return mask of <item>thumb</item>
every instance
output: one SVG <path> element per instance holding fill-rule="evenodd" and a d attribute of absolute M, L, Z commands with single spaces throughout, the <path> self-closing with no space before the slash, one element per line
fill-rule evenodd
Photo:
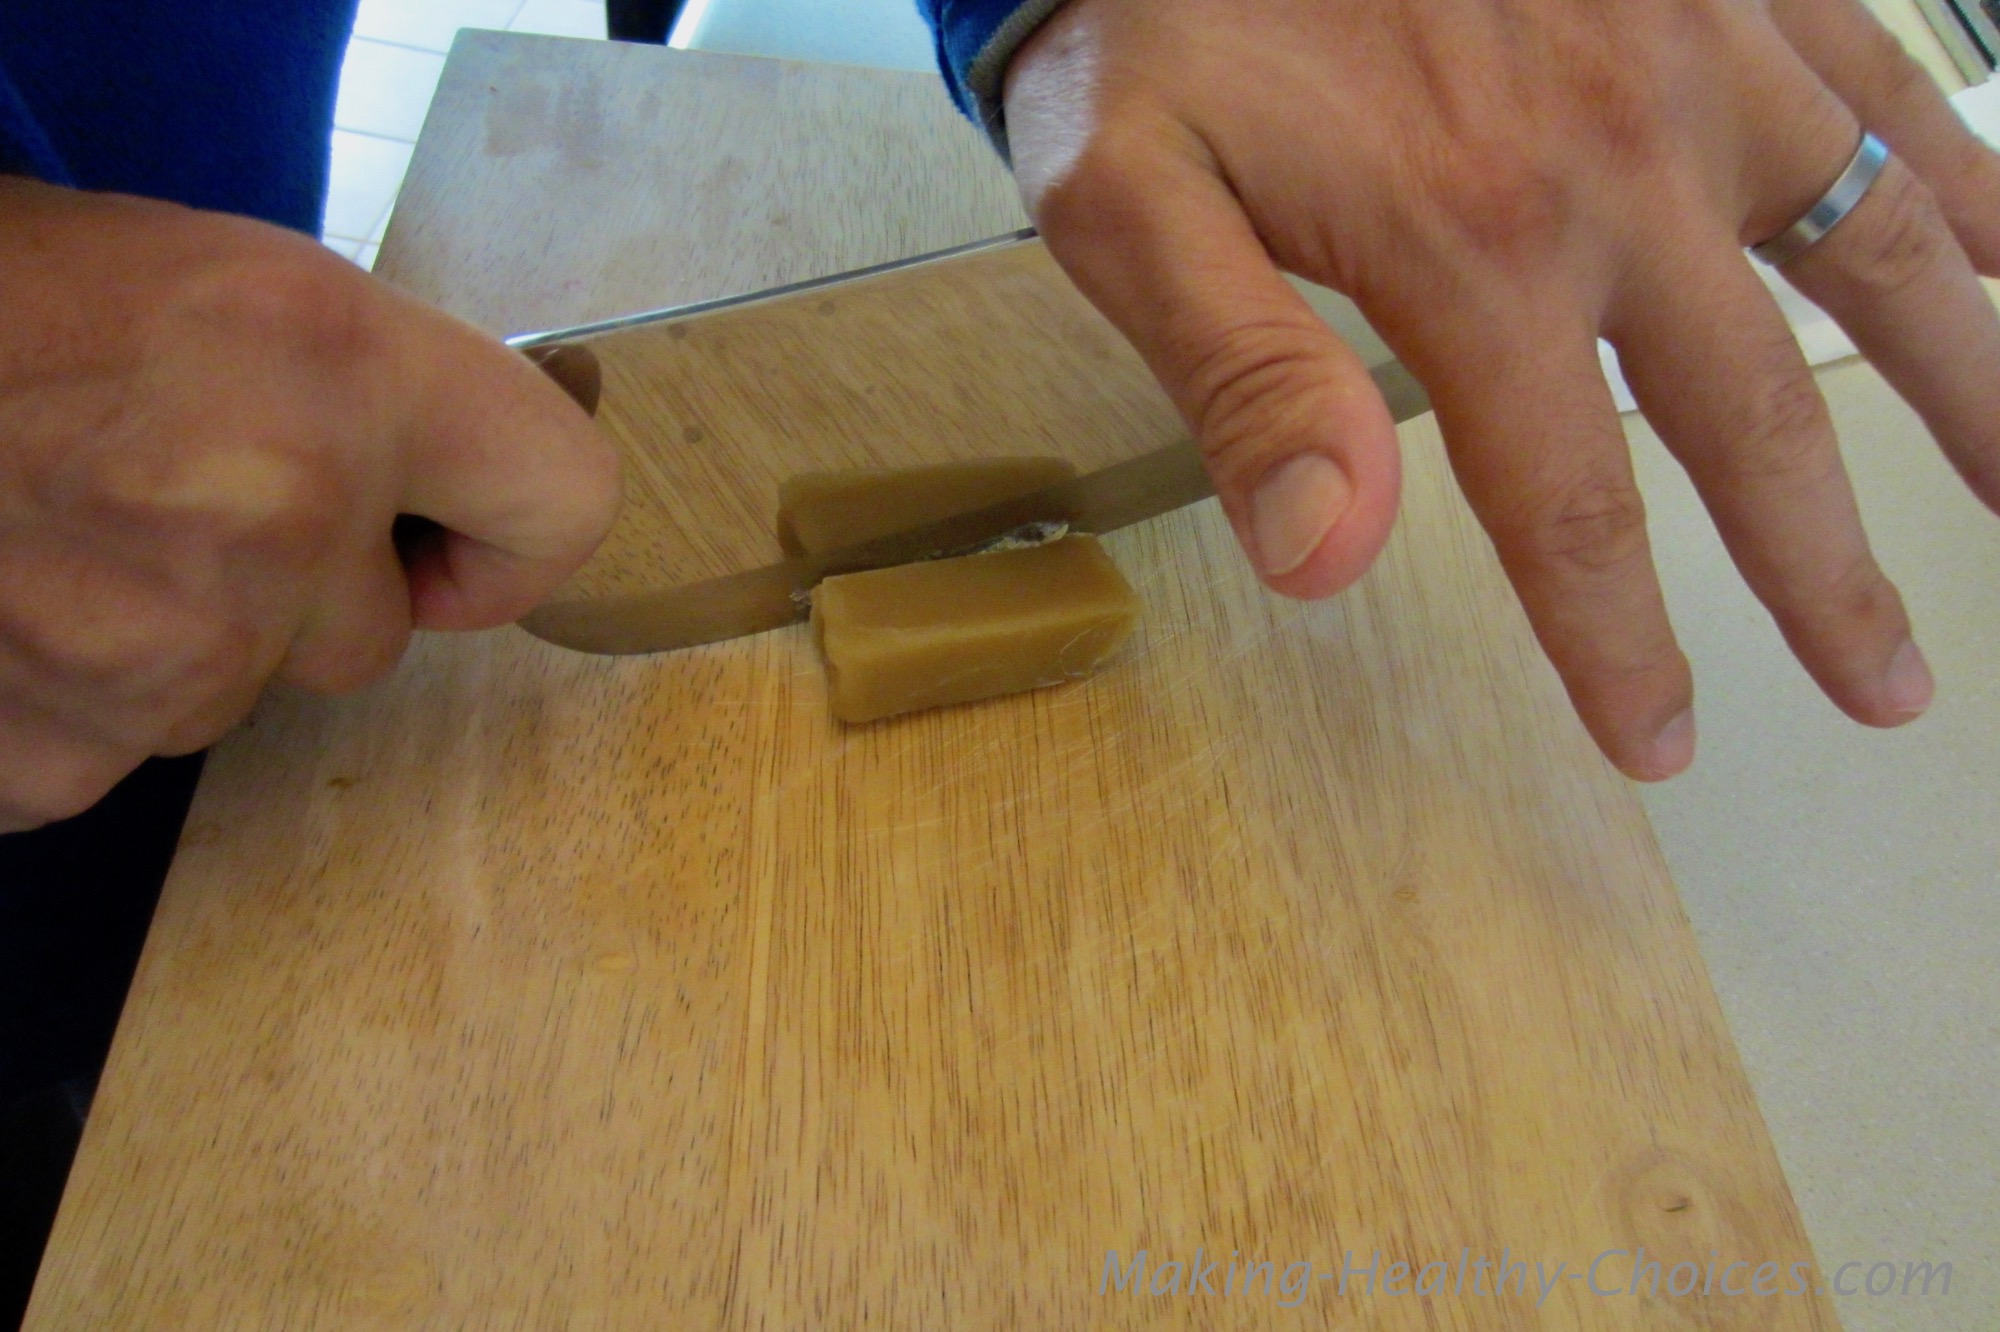
<path fill-rule="evenodd" d="M 1224 509 L 1262 581 L 1278 592 L 1305 599 L 1330 596 L 1358 580 L 1379 553 L 1391 529 L 1399 497 L 1400 463 L 1393 419 L 1366 366 L 1281 276 L 1235 197 L 1211 169 L 1171 152 L 1081 155 L 1071 171 L 1035 193 L 1035 216 L 1053 255 L 1088 298 L 1131 340 L 1196 434 Z"/>

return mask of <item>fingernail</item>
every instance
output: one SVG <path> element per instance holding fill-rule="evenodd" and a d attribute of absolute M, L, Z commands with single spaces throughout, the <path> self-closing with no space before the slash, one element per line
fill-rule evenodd
<path fill-rule="evenodd" d="M 1251 505 L 1251 525 L 1259 567 L 1266 576 L 1280 576 L 1301 567 L 1312 555 L 1351 503 L 1353 488 L 1344 473 L 1329 457 L 1305 452 L 1270 469 L 1256 488 Z"/>
<path fill-rule="evenodd" d="M 1693 761 L 1696 743 L 1696 729 L 1694 711 L 1690 708 L 1679 713 L 1657 732 L 1652 742 L 1640 774 L 1644 780 L 1663 780 L 1683 772 Z"/>
<path fill-rule="evenodd" d="M 1891 658 L 1884 679 L 1884 698 L 1889 708 L 1900 716 L 1913 717 L 1925 711 L 1933 700 L 1935 689 L 1934 679 L 1922 653 L 1913 640 L 1906 640 Z"/>

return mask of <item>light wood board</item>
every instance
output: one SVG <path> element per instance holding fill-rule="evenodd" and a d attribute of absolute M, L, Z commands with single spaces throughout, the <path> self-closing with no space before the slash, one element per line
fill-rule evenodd
<path fill-rule="evenodd" d="M 1835 1325 L 1821 1298 L 1597 1297 L 1566 1279 L 1547 1295 L 1367 1295 L 1316 1280 L 1297 1310 L 1266 1297 L 1100 1295 L 1108 1249 L 1162 1261 L 1235 1254 L 1337 1273 L 1347 1252 L 1421 1264 L 1473 1255 L 1583 1264 L 1615 1247 L 1674 1262 L 1808 1260 L 1811 1254 L 1671 885 L 1632 792 L 1593 753 L 1450 482 L 1428 420 L 1405 428 L 1409 499 L 1381 564 L 1348 596 L 1307 607 L 1259 591 L 1212 501 L 1117 535 L 1108 544 L 1147 602 L 1147 621 L 1118 664 L 1087 684 L 845 731 L 830 721 L 810 640 L 796 629 L 656 658 L 586 659 L 508 632 L 421 642 L 391 681 L 339 703 L 275 695 L 213 755 L 148 947 L 37 1290 L 30 1328 L 990 1328 L 1354 1326 L 1389 1329 L 1800 1329 Z M 1006 229 L 1018 218 L 1003 177 L 926 79 L 477 33 L 455 49 L 382 257 L 383 275 L 501 330 L 555 324 L 854 266 Z"/>
<path fill-rule="evenodd" d="M 597 420 L 629 461 L 625 476 L 628 512 L 586 567 L 555 595 L 556 601 L 663 589 L 749 570 L 785 557 L 774 530 L 781 481 L 800 472 L 833 468 L 885 468 L 1008 456 L 1060 457 L 1086 474 L 1189 439 L 1187 428 L 1132 346 L 1077 291 L 1036 238 L 772 301 L 755 301 L 687 318 L 571 338 L 598 357 L 603 385 Z"/>

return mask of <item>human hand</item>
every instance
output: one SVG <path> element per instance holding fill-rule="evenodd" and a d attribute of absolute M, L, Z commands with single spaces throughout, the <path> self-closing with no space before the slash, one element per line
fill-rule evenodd
<path fill-rule="evenodd" d="M 526 360 L 457 321 L 388 288 L 306 238 L 255 222 L 155 203 L 0 179 L 0 289 L 9 294 L 0 336 L 0 831 L 79 813 L 146 756 L 197 750 L 234 725 L 271 678 L 330 693 L 356 688 L 390 669 L 414 627 L 474 630 L 519 618 L 582 561 L 607 531 L 617 502 L 618 460 L 584 414 Z M 433 519 L 444 530 L 398 554 L 391 530 L 399 513 Z"/>
<path fill-rule="evenodd" d="M 1612 342 L 1641 407 L 1695 482 L 1739 568 L 1821 689 L 1860 722 L 1896 726 L 1927 707 L 1933 685 L 1899 597 L 1871 555 L 1824 403 L 1785 322 L 1741 251 L 1784 230 L 1828 190 L 1867 126 L 1899 155 L 1848 219 L 1783 272 L 1836 320 L 1918 412 L 1977 495 L 2000 510 L 2000 323 L 1973 270 L 2000 277 L 2000 160 L 1968 133 L 1931 82 L 1855 0 L 1436 0 L 1420 7 L 1369 0 L 1071 0 L 1012 59 L 1005 90 L 1008 137 L 1024 198 L 1058 262 L 1146 357 L 1202 442 L 1225 510 L 1268 586 L 1296 597 L 1330 596 L 1360 577 L 1386 541 L 1398 500 L 1399 464 L 1391 419 L 1360 363 L 1278 275 L 1281 268 L 1347 293 L 1431 393 L 1455 471 L 1583 720 L 1611 761 L 1641 780 L 1671 777 L 1693 759 L 1692 677 L 1667 620 L 1623 434 L 1594 349 L 1600 335 Z"/>

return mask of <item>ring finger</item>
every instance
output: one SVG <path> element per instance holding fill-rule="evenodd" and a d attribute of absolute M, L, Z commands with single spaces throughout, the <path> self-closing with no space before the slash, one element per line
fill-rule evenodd
<path fill-rule="evenodd" d="M 1930 190 L 1911 172 L 1892 158 L 1875 184 L 1846 217 L 1810 249 L 1782 269 L 1785 278 L 1839 322 L 1858 347 L 1924 420 L 1955 467 L 1988 506 L 2000 512 L 2000 319 Z"/>

